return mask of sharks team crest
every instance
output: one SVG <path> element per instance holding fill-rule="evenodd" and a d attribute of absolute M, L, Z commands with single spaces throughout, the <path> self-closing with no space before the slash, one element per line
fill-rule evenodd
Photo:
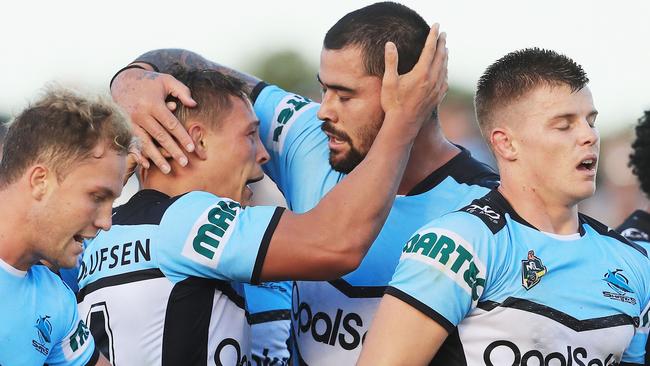
<path fill-rule="evenodd" d="M 542 262 L 540 258 L 536 256 L 533 250 L 528 251 L 527 259 L 522 260 L 522 286 L 527 290 L 529 290 L 540 282 L 542 277 L 547 273 L 547 268 Z"/>

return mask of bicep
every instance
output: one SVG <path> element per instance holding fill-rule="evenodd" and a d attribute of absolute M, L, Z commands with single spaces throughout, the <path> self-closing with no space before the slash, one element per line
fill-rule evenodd
<path fill-rule="evenodd" d="M 358 365 L 427 365 L 436 353 L 448 335 L 446 329 L 434 320 L 405 302 L 388 294 L 383 297 L 364 343 Z"/>

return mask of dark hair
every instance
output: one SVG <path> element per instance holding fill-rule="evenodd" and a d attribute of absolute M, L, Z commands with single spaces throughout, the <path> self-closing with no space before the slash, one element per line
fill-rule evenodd
<path fill-rule="evenodd" d="M 325 49 L 338 50 L 350 46 L 360 47 L 366 72 L 370 75 L 382 77 L 384 72 L 384 64 L 385 44 L 389 41 L 395 43 L 399 54 L 398 63 L 398 73 L 403 74 L 409 72 L 417 62 L 424 46 L 430 27 L 422 17 L 411 9 L 403 5 L 391 2 L 380 2 L 362 8 L 347 14 L 328 30 L 323 45 Z"/>
<path fill-rule="evenodd" d="M 171 74 L 189 88 L 193 99 L 197 102 L 197 106 L 193 108 L 184 107 L 179 101 L 172 97 L 167 99 L 176 101 L 177 107 L 174 113 L 181 123 L 185 124 L 189 118 L 200 118 L 206 123 L 214 127 L 218 127 L 218 122 L 229 112 L 232 107 L 232 102 L 230 97 L 235 97 L 245 101 L 249 100 L 245 90 L 245 84 L 238 79 L 214 70 L 189 70 L 184 68 L 179 65 L 175 65 Z"/>
<path fill-rule="evenodd" d="M 580 91 L 589 81 L 582 67 L 570 58 L 554 51 L 537 48 L 528 48 L 509 53 L 489 66 L 479 79 L 475 99 L 475 104 L 478 122 L 484 137 L 491 126 L 491 114 L 497 106 L 506 104 L 541 85 L 556 86 L 565 85 L 571 88 L 572 92 Z"/>
<path fill-rule="evenodd" d="M 41 163 L 51 167 L 59 179 L 63 179 L 67 171 L 78 161 L 89 157 L 96 146 L 101 143 L 120 154 L 126 155 L 132 140 L 132 135 L 128 121 L 113 102 L 106 98 L 88 99 L 69 90 L 58 87 L 50 87 L 43 97 L 22 111 L 9 126 L 3 148 L 3 158 L 0 164 L 0 187 L 4 187 L 18 179 L 30 165 Z"/>
<path fill-rule="evenodd" d="M 646 110 L 641 118 L 639 118 L 638 123 L 635 129 L 636 133 L 636 138 L 631 145 L 633 150 L 630 156 L 629 166 L 632 168 L 632 172 L 637 176 L 640 183 L 641 190 L 650 198 L 650 110 Z"/>

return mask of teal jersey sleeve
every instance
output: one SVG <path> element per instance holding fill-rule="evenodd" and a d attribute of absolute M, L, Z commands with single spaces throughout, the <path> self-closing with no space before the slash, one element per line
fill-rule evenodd
<path fill-rule="evenodd" d="M 455 328 L 477 304 L 486 287 L 487 268 L 486 257 L 486 250 L 490 238 L 480 230 L 480 224 L 475 223 L 474 218 L 462 213 L 453 213 L 433 221 L 416 232 L 404 246 L 399 264 L 386 292 L 398 298 L 419 310 L 443 326 L 447 331 L 452 332 Z M 467 230 L 473 226 L 479 230 Z"/>
<path fill-rule="evenodd" d="M 297 196 L 321 189 L 323 185 L 332 185 L 342 178 L 341 174 L 332 170 L 328 161 L 329 151 L 326 135 L 322 132 L 321 127 L 322 122 L 318 119 L 317 114 L 320 105 L 308 99 L 295 94 L 286 92 L 275 86 L 266 86 L 259 94 L 254 104 L 255 111 L 261 122 L 260 135 L 263 142 L 271 157 L 270 161 L 264 165 L 265 171 L 278 186 L 290 205 L 295 201 L 305 201 Z M 322 193 L 312 194 L 321 198 Z"/>
<path fill-rule="evenodd" d="M 282 208 L 257 206 L 243 209 L 239 203 L 204 192 L 191 192 L 180 197 L 167 209 L 160 223 L 160 233 L 169 245 L 157 247 L 158 262 L 163 273 L 174 282 L 181 281 L 190 276 L 242 282 L 258 282 L 260 273 L 271 238 L 283 211 Z"/>
<path fill-rule="evenodd" d="M 65 308 L 68 309 L 68 315 L 65 327 L 66 331 L 64 336 L 52 347 L 47 359 L 46 364 L 51 366 L 66 365 L 72 366 L 81 365 L 87 365 L 91 359 L 96 359 L 98 356 L 92 335 L 83 321 L 79 318 L 75 296 L 70 289 L 67 289 L 67 295 L 65 298 Z"/>

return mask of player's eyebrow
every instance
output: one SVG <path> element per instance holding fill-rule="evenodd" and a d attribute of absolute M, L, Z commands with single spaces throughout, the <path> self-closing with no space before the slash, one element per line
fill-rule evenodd
<path fill-rule="evenodd" d="M 354 89 L 342 85 L 336 84 L 327 84 L 322 81 L 318 73 L 316 76 L 317 80 L 321 85 L 326 87 L 329 89 L 334 89 L 334 90 L 347 92 L 354 93 L 355 91 Z"/>

